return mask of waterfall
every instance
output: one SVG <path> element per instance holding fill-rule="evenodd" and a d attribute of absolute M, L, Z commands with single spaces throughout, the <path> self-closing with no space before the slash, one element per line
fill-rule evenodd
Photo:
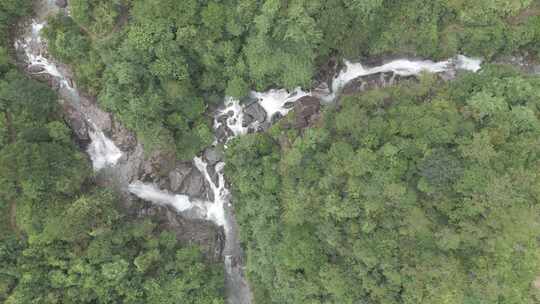
<path fill-rule="evenodd" d="M 133 194 L 144 200 L 153 202 L 154 203 L 162 205 L 170 205 L 180 212 L 188 210 L 194 206 L 187 195 L 172 194 L 166 191 L 160 189 L 156 186 L 152 184 L 145 183 L 139 182 L 135 182 L 129 185 L 129 191 Z"/>
<path fill-rule="evenodd" d="M 81 98 L 72 81 L 66 75 L 66 71 L 53 61 L 47 58 L 47 49 L 46 44 L 41 35 L 46 22 L 33 19 L 28 30 L 21 39 L 15 41 L 15 48 L 24 52 L 25 57 L 28 70 L 33 74 L 46 74 L 53 78 L 59 85 L 60 95 L 72 102 L 74 107 L 78 109 L 81 113 L 85 120 L 86 125 L 89 126 L 89 135 L 91 142 L 87 148 L 94 170 L 98 171 L 108 166 L 114 166 L 123 155 L 120 149 L 115 145 L 113 141 L 106 137 L 103 131 L 87 117 L 87 113 L 80 109 Z"/>
<path fill-rule="evenodd" d="M 336 75 L 333 81 L 332 92 L 322 97 L 326 100 L 334 100 L 341 89 L 349 82 L 358 77 L 384 72 L 393 72 L 402 76 L 418 75 L 422 72 L 435 73 L 440 73 L 452 70 L 465 70 L 477 72 L 483 60 L 459 55 L 446 61 L 435 62 L 428 60 L 420 60 L 398 59 L 379 66 L 368 68 L 360 63 L 353 63 L 345 60 L 345 68 Z M 205 202 L 206 218 L 227 229 L 227 224 L 224 207 L 228 202 L 230 192 L 225 186 L 223 171 L 224 163 L 218 163 L 215 169 L 219 178 L 219 185 L 215 185 L 208 172 L 208 165 L 201 157 L 195 157 L 192 162 L 202 172 L 214 195 L 214 202 Z M 299 87 L 290 92 L 284 89 L 275 89 L 264 92 L 251 92 L 250 97 L 256 100 L 266 113 L 267 123 L 276 112 L 284 116 L 292 109 L 291 105 L 301 98 L 307 96 L 312 96 L 311 92 L 304 91 Z M 213 127 L 217 129 L 225 123 L 227 128 L 233 133 L 228 140 L 248 133 L 248 130 L 261 122 L 254 122 L 248 126 L 244 126 L 244 107 L 239 100 L 226 96 L 223 108 L 217 111 Z M 136 191 L 131 192 L 143 199 L 160 203 L 160 196 L 148 196 L 146 192 Z M 223 122 L 220 117 L 227 114 L 227 119 Z M 146 189 L 155 194 L 156 188 Z M 185 211 L 186 205 L 181 205 L 181 211 Z"/>
<path fill-rule="evenodd" d="M 119 148 L 108 138 L 107 138 L 103 132 L 93 125 L 95 130 L 89 130 L 89 135 L 91 139 L 91 143 L 88 145 L 87 152 L 91 158 L 94 171 L 98 171 L 108 166 L 114 166 L 123 155 Z"/>

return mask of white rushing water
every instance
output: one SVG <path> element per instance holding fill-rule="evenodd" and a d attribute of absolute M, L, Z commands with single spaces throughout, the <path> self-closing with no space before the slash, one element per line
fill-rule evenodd
<path fill-rule="evenodd" d="M 106 167 L 110 166 L 114 166 L 122 156 L 123 154 L 119 148 L 108 138 L 105 135 L 102 131 L 97 128 L 93 130 L 89 130 L 89 134 L 91 141 L 87 149 L 87 152 L 91 158 L 94 171 L 98 171 Z"/>
<path fill-rule="evenodd" d="M 215 130 L 225 127 L 231 132 L 226 132 L 225 143 L 232 138 L 246 134 L 251 130 L 256 130 L 259 125 L 263 123 L 268 124 L 277 113 L 285 115 L 294 107 L 294 103 L 304 96 L 316 96 L 326 102 L 333 101 L 347 83 L 358 77 L 383 72 L 393 72 L 402 76 L 416 75 L 422 72 L 440 73 L 453 69 L 461 69 L 476 72 L 480 69 L 481 60 L 471 59 L 464 56 L 458 56 L 453 59 L 440 62 L 407 60 L 407 59 L 396 60 L 377 67 L 368 68 L 359 63 L 345 62 L 345 68 L 334 78 L 332 91 L 306 92 L 299 87 L 291 92 L 284 89 L 261 92 L 250 92 L 250 98 L 256 100 L 266 113 L 266 122 L 255 121 L 245 125 L 244 106 L 239 100 L 229 97 L 225 98 L 223 108 L 217 111 L 214 123 Z M 202 209 L 201 216 L 224 228 L 225 234 L 225 246 L 223 252 L 226 275 L 226 285 L 229 292 L 228 303 L 235 304 L 240 303 L 250 303 L 250 289 L 244 275 L 243 265 L 237 261 L 242 259 L 243 254 L 238 237 L 237 225 L 230 204 L 230 192 L 226 185 L 223 170 L 225 164 L 221 162 L 215 165 L 214 170 L 218 176 L 217 186 L 210 175 L 209 165 L 202 157 L 194 157 L 193 164 L 201 172 L 213 192 L 214 202 L 205 201 L 195 204 L 184 195 L 171 194 L 151 184 L 144 184 L 140 182 L 133 183 L 129 187 L 130 192 L 142 199 L 160 204 L 172 205 L 179 212 L 189 212 L 193 209 Z M 217 145 L 217 138 L 213 145 Z"/>
<path fill-rule="evenodd" d="M 458 55 L 455 62 L 457 68 L 460 69 L 475 72 L 479 71 L 481 69 L 482 59 L 478 58 L 473 58 L 467 57 L 463 55 Z"/>
<path fill-rule="evenodd" d="M 271 119 L 277 112 L 284 116 L 293 108 L 291 107 L 286 107 L 287 104 L 295 102 L 302 97 L 310 95 L 310 93 L 304 91 L 299 87 L 290 92 L 284 89 L 274 90 L 270 90 L 264 93 L 252 91 L 250 94 L 251 97 L 257 99 L 259 104 L 264 108 L 267 114 L 267 119 Z"/>
<path fill-rule="evenodd" d="M 408 76 L 417 75 L 423 72 L 432 73 L 441 73 L 453 70 L 462 70 L 476 72 L 481 68 L 482 59 L 476 58 L 471 58 L 460 54 L 455 57 L 444 61 L 436 62 L 429 60 L 418 60 L 400 59 L 394 60 L 380 66 L 372 67 L 367 67 L 360 63 L 355 63 L 345 60 L 344 64 L 345 66 L 340 73 L 335 76 L 332 83 L 332 91 L 325 95 L 315 94 L 315 92 L 307 92 L 298 87 L 290 92 L 284 89 L 273 89 L 266 92 L 260 92 L 252 91 L 249 96 L 256 100 L 264 109 L 267 115 L 267 123 L 277 112 L 284 116 L 292 109 L 291 105 L 304 96 L 316 96 L 325 102 L 333 102 L 347 83 L 356 78 L 378 73 L 391 72 L 401 76 Z M 227 126 L 232 132 L 234 137 L 246 134 L 250 128 L 255 129 L 260 122 L 255 122 L 248 126 L 243 126 L 244 118 L 243 111 L 244 107 L 239 100 L 231 97 L 225 97 L 224 108 L 218 111 L 214 125 L 217 130 L 222 124 L 216 119 L 220 116 L 228 113 L 232 113 L 227 120 Z"/>
<path fill-rule="evenodd" d="M 438 62 L 434 62 L 430 60 L 418 60 L 400 59 L 389 62 L 380 66 L 370 68 L 366 67 L 360 63 L 355 63 L 345 60 L 345 67 L 335 78 L 332 85 L 332 93 L 329 97 L 333 100 L 342 88 L 350 81 L 356 78 L 373 74 L 387 72 L 393 72 L 398 75 L 403 76 L 408 76 L 417 75 L 423 72 L 432 73 L 442 73 L 453 69 L 477 72 L 480 68 L 482 59 L 470 58 L 463 55 L 459 55 L 454 58 L 447 60 Z"/>
<path fill-rule="evenodd" d="M 453 69 L 477 72 L 483 60 L 466 57 L 461 54 L 453 58 L 445 61 L 435 62 L 428 60 L 420 60 L 398 59 L 376 67 L 366 67 L 360 63 L 345 61 L 345 67 L 333 80 L 332 92 L 322 98 L 326 100 L 334 100 L 344 86 L 353 79 L 363 76 L 384 72 L 393 72 L 401 76 L 417 75 L 423 72 L 434 73 L 442 73 Z M 226 188 L 223 173 L 224 163 L 219 163 L 215 169 L 219 177 L 219 185 L 215 185 L 209 174 L 206 161 L 199 157 L 195 157 L 193 163 L 202 172 L 214 195 L 214 202 L 203 202 L 206 213 L 206 218 L 227 229 L 227 224 L 224 207 L 228 202 L 230 191 Z M 301 98 L 307 96 L 312 96 L 312 92 L 305 92 L 300 87 L 290 92 L 284 89 L 272 90 L 265 92 L 251 92 L 250 97 L 256 100 L 266 113 L 266 122 L 270 121 L 271 117 L 278 113 L 285 115 L 292 109 L 291 105 Z M 214 128 L 218 129 L 223 124 L 217 119 L 224 114 L 228 116 L 225 123 L 232 134 L 228 139 L 247 134 L 249 129 L 257 126 L 261 122 L 254 122 L 248 126 L 244 126 L 244 107 L 239 100 L 227 96 L 224 101 L 224 107 L 217 111 Z M 155 195 L 158 190 L 154 187 L 147 187 L 143 189 L 138 185 L 132 193 L 146 200 L 160 200 L 161 198 Z M 182 205 L 181 211 L 185 211 L 186 205 Z"/>
<path fill-rule="evenodd" d="M 209 184 L 214 195 L 214 201 L 192 201 L 187 195 L 179 194 L 172 194 L 165 190 L 161 190 L 156 185 L 139 181 L 134 182 L 129 185 L 128 189 L 131 193 L 144 200 L 156 203 L 162 205 L 169 205 L 175 208 L 178 212 L 182 212 L 197 208 L 203 212 L 196 212 L 207 220 L 211 221 L 219 226 L 223 226 L 227 232 L 230 228 L 226 220 L 225 213 L 225 204 L 228 204 L 229 192 L 225 185 L 225 181 L 223 173 L 224 164 L 223 162 L 216 164 L 215 169 L 218 176 L 218 186 L 214 183 L 208 172 L 208 164 L 200 157 L 193 158 L 193 163 L 198 170 L 202 173 L 205 179 Z"/>
<path fill-rule="evenodd" d="M 129 185 L 129 191 L 142 199 L 148 201 L 162 205 L 170 205 L 180 212 L 188 210 L 194 206 L 194 205 L 191 201 L 187 195 L 176 194 L 172 194 L 166 191 L 160 189 L 156 186 L 152 184 L 143 183 L 138 181 Z"/>
<path fill-rule="evenodd" d="M 66 94 L 70 95 L 70 100 L 74 102 L 79 102 L 80 97 L 78 92 L 70 79 L 64 75 L 61 68 L 53 61 L 47 58 L 46 45 L 42 37 L 42 29 L 46 26 L 46 21 L 40 21 L 33 19 L 28 32 L 20 39 L 15 42 L 15 49 L 24 51 L 26 59 L 27 67 L 35 74 L 47 74 L 54 78 L 60 86 L 59 90 L 62 96 L 62 89 L 67 89 Z M 98 171 L 108 166 L 114 166 L 122 156 L 121 150 L 115 145 L 113 141 L 106 137 L 102 130 L 99 128 L 86 117 L 86 122 L 89 127 L 89 134 L 91 141 L 87 149 L 87 152 L 91 158 L 94 170 Z M 81 112 L 84 117 L 84 111 Z"/>
<path fill-rule="evenodd" d="M 222 162 L 215 165 L 215 170 L 218 175 L 218 185 L 216 185 L 210 176 L 207 168 L 208 164 L 200 157 L 194 157 L 194 164 L 200 172 L 202 172 L 206 180 L 210 184 L 214 197 L 214 201 L 205 203 L 206 214 L 206 218 L 219 226 L 223 226 L 227 233 L 230 228 L 225 216 L 225 204 L 228 204 L 228 200 L 229 192 L 225 185 L 225 181 L 223 173 L 224 163 Z"/>
<path fill-rule="evenodd" d="M 21 40 L 15 42 L 16 49 L 23 49 L 27 58 L 27 63 L 29 67 L 38 68 L 43 69 L 35 74 L 47 74 L 58 79 L 61 86 L 71 90 L 74 89 L 69 82 L 58 69 L 57 65 L 50 61 L 45 56 L 43 48 L 44 42 L 42 41 L 41 32 L 47 23 L 43 22 L 39 22 L 36 20 L 32 20 L 30 35 L 27 35 Z"/>
<path fill-rule="evenodd" d="M 231 131 L 233 132 L 234 136 L 242 135 L 247 133 L 247 128 L 243 127 L 243 119 L 244 117 L 243 112 L 243 108 L 239 100 L 231 97 L 226 97 L 224 101 L 224 108 L 218 111 L 214 124 L 214 128 L 217 129 L 223 124 L 217 120 L 217 116 L 218 117 L 225 114 L 233 113 L 227 118 L 226 124 Z"/>

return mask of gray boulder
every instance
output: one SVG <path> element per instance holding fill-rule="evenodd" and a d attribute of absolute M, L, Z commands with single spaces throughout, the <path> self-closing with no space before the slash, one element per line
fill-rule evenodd
<path fill-rule="evenodd" d="M 295 116 L 295 127 L 300 129 L 308 127 L 311 122 L 313 117 L 319 113 L 320 109 L 320 101 L 318 98 L 310 96 L 305 96 L 298 100 L 294 110 Z"/>
<path fill-rule="evenodd" d="M 37 74 L 41 73 L 45 71 L 45 68 L 43 66 L 37 65 L 32 65 L 27 68 L 27 71 L 32 74 Z"/>
<path fill-rule="evenodd" d="M 275 113 L 271 118 L 271 122 L 272 126 L 274 124 L 283 118 L 283 115 L 279 112 Z"/>
<path fill-rule="evenodd" d="M 266 111 L 259 103 L 255 102 L 246 106 L 243 111 L 245 115 L 249 115 L 250 116 L 255 120 L 262 123 L 266 120 Z"/>
<path fill-rule="evenodd" d="M 184 179 L 181 187 L 178 192 L 187 195 L 191 198 L 205 199 L 207 196 L 205 186 L 205 179 L 202 173 L 196 168 L 192 166 L 192 168 L 188 175 Z"/>
<path fill-rule="evenodd" d="M 225 125 L 221 125 L 216 131 L 216 137 L 219 143 L 225 143 L 229 137 L 233 136 L 235 134 Z"/>
<path fill-rule="evenodd" d="M 219 175 L 216 171 L 214 166 L 209 165 L 207 168 L 209 175 L 212 181 L 216 187 L 219 187 Z"/>
<path fill-rule="evenodd" d="M 169 174 L 170 187 L 171 191 L 176 192 L 178 192 L 182 187 L 182 185 L 186 178 L 191 172 L 192 168 L 191 164 L 187 163 L 181 163 L 172 171 Z"/>
<path fill-rule="evenodd" d="M 68 102 L 62 102 L 63 111 L 65 120 L 70 127 L 73 131 L 78 140 L 82 142 L 90 142 L 90 139 L 88 131 L 88 126 L 85 119 L 80 111 L 79 111 Z"/>
<path fill-rule="evenodd" d="M 212 166 L 219 162 L 223 160 L 223 152 L 219 149 L 215 147 L 210 147 L 212 148 L 207 148 L 204 152 L 204 158 L 208 163 L 211 167 Z"/>
<path fill-rule="evenodd" d="M 370 90 L 382 88 L 390 86 L 397 84 L 402 81 L 412 79 L 416 79 L 416 76 L 401 76 L 392 72 L 382 72 L 359 77 L 352 80 L 346 84 L 342 91 L 342 94 L 347 95 L 363 92 Z"/>
<path fill-rule="evenodd" d="M 58 7 L 62 8 L 66 8 L 68 3 L 67 4 L 67 0 L 56 0 L 55 3 Z"/>

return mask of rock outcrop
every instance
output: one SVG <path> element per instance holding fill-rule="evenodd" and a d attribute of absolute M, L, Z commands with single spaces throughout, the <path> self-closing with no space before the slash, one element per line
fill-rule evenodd
<path fill-rule="evenodd" d="M 257 102 L 253 102 L 245 107 L 243 110 L 244 115 L 243 126 L 246 127 L 248 126 L 255 121 L 262 123 L 266 120 L 266 112 L 264 108 Z"/>
<path fill-rule="evenodd" d="M 58 7 L 62 8 L 66 8 L 68 4 L 67 0 L 56 0 L 55 3 Z"/>
<path fill-rule="evenodd" d="M 215 147 L 209 147 L 211 148 L 207 148 L 204 152 L 204 158 L 207 162 L 208 164 L 213 166 L 219 162 L 223 161 L 223 156 L 224 158 L 223 151 Z"/>
<path fill-rule="evenodd" d="M 67 102 L 61 101 L 62 109 L 63 107 L 63 112 L 64 120 L 73 131 L 76 138 L 79 143 L 85 145 L 91 141 L 88 131 L 89 131 L 88 126 L 81 112 L 74 108 L 71 103 Z"/>
<path fill-rule="evenodd" d="M 375 89 L 382 88 L 395 85 L 405 80 L 411 80 L 418 79 L 414 76 L 401 76 L 393 72 L 382 72 L 359 77 L 352 80 L 348 82 L 342 90 L 342 95 L 350 95 Z"/>
<path fill-rule="evenodd" d="M 143 205 L 139 210 L 137 216 L 141 218 L 150 217 L 155 218 L 163 230 L 172 231 L 176 234 L 177 239 L 181 242 L 187 245 L 198 245 L 206 257 L 213 262 L 220 262 L 222 259 L 222 254 L 225 244 L 225 240 L 223 228 L 219 227 L 208 221 L 188 218 L 181 215 L 173 208 L 169 206 L 165 206 L 149 203 L 142 203 Z"/>
<path fill-rule="evenodd" d="M 319 98 L 314 97 L 310 96 L 306 96 L 299 99 L 296 104 L 294 110 L 294 127 L 298 129 L 303 129 L 309 126 L 319 115 L 320 107 L 321 107 Z"/>

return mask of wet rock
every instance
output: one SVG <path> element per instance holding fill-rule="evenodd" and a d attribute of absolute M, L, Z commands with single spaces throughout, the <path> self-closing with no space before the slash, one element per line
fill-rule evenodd
<path fill-rule="evenodd" d="M 32 65 L 27 68 L 27 71 L 32 74 L 37 74 L 41 73 L 45 71 L 45 68 L 43 66 L 37 65 Z"/>
<path fill-rule="evenodd" d="M 180 163 L 175 169 L 170 172 L 168 177 L 169 177 L 171 191 L 176 192 L 180 191 L 181 188 L 183 183 L 187 176 L 191 173 L 192 167 L 192 165 L 188 163 Z"/>
<path fill-rule="evenodd" d="M 207 201 L 210 202 L 214 202 L 215 197 L 213 192 L 212 187 L 209 182 L 209 181 L 205 179 L 204 182 L 204 190 L 202 194 L 202 199 Z"/>
<path fill-rule="evenodd" d="M 56 0 L 55 3 L 58 7 L 62 8 L 66 8 L 68 3 L 67 4 L 67 0 Z"/>
<path fill-rule="evenodd" d="M 228 121 L 227 120 L 230 116 L 226 114 L 224 114 L 219 116 L 218 116 L 216 120 L 221 123 L 224 124 Z"/>
<path fill-rule="evenodd" d="M 318 88 L 322 86 L 326 86 L 327 87 L 331 86 L 332 81 L 335 75 L 339 72 L 340 68 L 340 61 L 335 57 L 331 57 L 326 63 L 320 66 L 314 78 L 312 85 L 312 89 Z"/>
<path fill-rule="evenodd" d="M 243 111 L 246 116 L 250 116 L 255 120 L 262 123 L 266 120 L 266 113 L 265 109 L 258 103 L 256 102 L 250 104 L 243 109 Z"/>
<path fill-rule="evenodd" d="M 274 124 L 278 121 L 283 118 L 283 115 L 280 113 L 278 112 L 274 114 L 271 118 L 271 123 Z"/>
<path fill-rule="evenodd" d="M 214 185 L 216 185 L 216 187 L 219 187 L 219 175 L 215 168 L 215 166 L 211 165 L 210 164 L 207 168 L 208 173 Z M 214 199 L 210 200 L 213 201 L 213 200 Z"/>
<path fill-rule="evenodd" d="M 312 90 L 312 96 L 319 97 L 317 98 L 322 98 L 327 96 L 331 94 L 331 92 L 328 84 L 326 83 L 321 83 Z"/>
<path fill-rule="evenodd" d="M 167 177 L 169 172 L 175 168 L 176 161 L 176 157 L 174 152 L 161 151 L 156 151 L 143 163 L 143 179 L 157 181 L 162 178 Z"/>
<path fill-rule="evenodd" d="M 272 125 L 270 122 L 267 122 L 263 123 L 257 126 L 257 130 L 255 131 L 260 132 L 264 132 L 268 130 Z"/>
<path fill-rule="evenodd" d="M 208 164 L 212 166 L 219 162 L 223 160 L 223 152 L 219 149 L 215 147 L 210 147 L 212 148 L 207 148 L 204 152 L 204 158 L 207 162 Z"/>
<path fill-rule="evenodd" d="M 85 143 L 89 143 L 91 140 L 89 136 L 88 130 L 88 126 L 84 117 L 81 112 L 77 110 L 74 106 L 67 102 L 62 102 L 63 111 L 65 120 L 72 130 L 79 141 Z"/>
<path fill-rule="evenodd" d="M 259 99 L 253 96 L 249 95 L 244 97 L 240 100 L 241 105 L 242 104 L 246 104 L 247 105 L 252 103 L 256 103 L 258 100 Z"/>
<path fill-rule="evenodd" d="M 293 102 L 286 102 L 283 106 L 283 108 L 288 109 L 292 109 L 295 105 L 297 103 Z"/>
<path fill-rule="evenodd" d="M 448 81 L 452 80 L 456 78 L 456 72 L 454 69 L 450 69 L 446 71 L 441 73 L 438 73 L 437 76 L 438 77 L 442 80 L 444 81 Z"/>
<path fill-rule="evenodd" d="M 301 129 L 305 128 L 309 126 L 311 122 L 313 117 L 319 113 L 320 109 L 320 101 L 318 98 L 310 96 L 305 96 L 298 100 L 294 110 L 295 116 L 295 128 Z"/>
<path fill-rule="evenodd" d="M 134 150 L 137 145 L 137 141 L 136 137 L 134 133 L 130 131 L 115 120 L 113 120 L 112 125 L 111 138 L 116 145 L 123 151 L 129 151 Z"/>
<path fill-rule="evenodd" d="M 209 221 L 198 219 L 194 219 L 178 214 L 172 207 L 166 206 L 161 206 L 154 204 L 144 204 L 140 209 L 137 216 L 142 218 L 150 216 L 155 217 L 161 229 L 174 232 L 177 238 L 182 244 L 189 245 L 198 245 L 206 258 L 213 262 L 218 262 L 222 260 L 222 254 L 225 244 L 225 240 L 223 228 L 217 226 Z"/>
<path fill-rule="evenodd" d="M 110 136 L 113 128 L 113 120 L 111 114 L 99 108 L 97 101 L 95 97 L 86 96 L 79 91 L 79 98 L 78 100 L 85 114 L 92 122 L 108 136 Z"/>
<path fill-rule="evenodd" d="M 191 198 L 196 198 L 203 199 L 207 198 L 205 186 L 205 179 L 202 173 L 196 168 L 192 166 L 192 168 L 188 175 L 184 179 L 181 187 L 178 192 L 187 195 Z"/>
<path fill-rule="evenodd" d="M 361 76 L 352 80 L 346 84 L 342 91 L 342 94 L 347 95 L 355 94 L 361 92 L 374 89 L 382 88 L 394 85 L 407 79 L 416 79 L 416 76 L 401 76 L 392 72 L 384 72 L 382 73 L 376 73 L 364 76 Z"/>
<path fill-rule="evenodd" d="M 243 118 L 242 123 L 242 127 L 247 127 L 252 124 L 255 120 L 252 116 L 248 115 L 244 115 Z"/>
<path fill-rule="evenodd" d="M 41 82 L 48 83 L 51 88 L 56 91 L 59 87 L 59 84 L 56 80 L 55 82 L 53 78 L 51 75 L 44 73 L 37 73 L 39 74 L 35 74 L 31 75 L 33 79 L 34 79 Z"/>
<path fill-rule="evenodd" d="M 222 125 L 217 129 L 215 134 L 218 141 L 218 142 L 223 143 L 225 143 L 229 137 L 233 136 L 234 134 L 226 125 Z"/>

